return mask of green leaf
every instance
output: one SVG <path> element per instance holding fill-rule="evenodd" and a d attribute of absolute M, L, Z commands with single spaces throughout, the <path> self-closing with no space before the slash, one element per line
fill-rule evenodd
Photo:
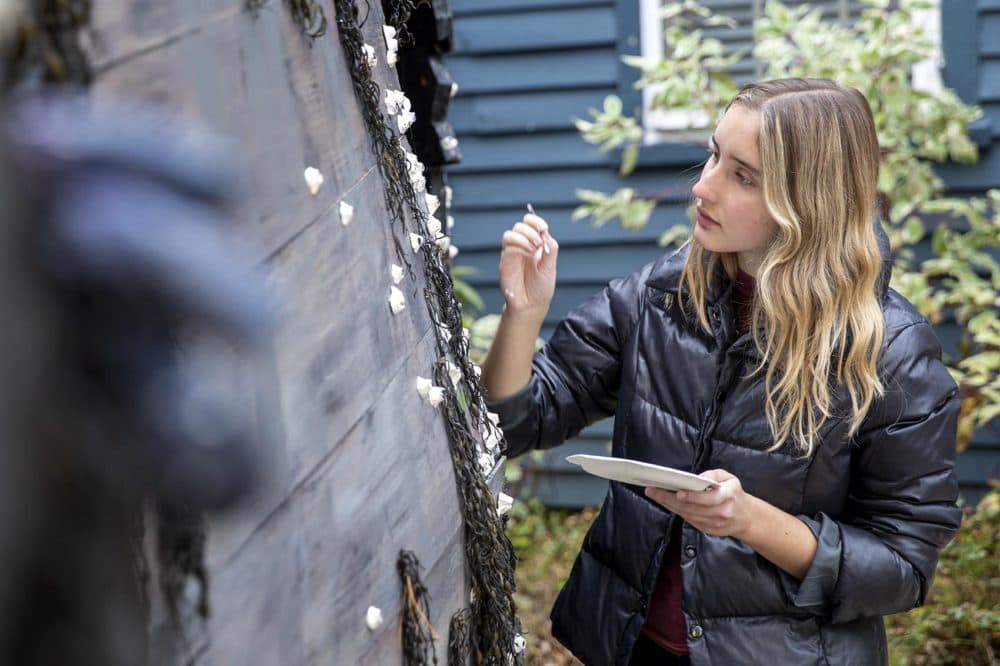
<path fill-rule="evenodd" d="M 472 313 L 478 313 L 483 311 L 485 307 L 484 303 L 477 290 L 467 283 L 460 279 L 455 279 L 453 273 L 453 285 L 456 297 L 463 306 L 463 310 Z"/>
<path fill-rule="evenodd" d="M 475 276 L 479 274 L 479 271 L 476 267 L 463 265 L 459 265 L 451 268 L 451 274 L 453 279 L 460 279 Z"/>
<path fill-rule="evenodd" d="M 628 202 L 621 217 L 622 226 L 627 229 L 637 230 L 643 228 L 648 222 L 650 216 L 655 206 L 655 202 L 638 199 Z"/>
<path fill-rule="evenodd" d="M 655 62 L 650 62 L 646 57 L 631 55 L 624 55 L 619 58 L 623 63 L 631 67 L 644 71 L 655 66 Z"/>
<path fill-rule="evenodd" d="M 639 150 L 639 146 L 636 142 L 627 146 L 622 155 L 621 164 L 619 171 L 619 175 L 624 176 L 629 175 L 634 169 L 637 162 Z"/>
<path fill-rule="evenodd" d="M 662 233 L 658 239 L 658 244 L 664 247 L 674 245 L 679 246 L 686 242 L 690 236 L 691 230 L 688 225 L 679 224 L 674 226 Z"/>
<path fill-rule="evenodd" d="M 596 203 L 604 200 L 608 196 L 602 192 L 586 189 L 575 189 L 575 195 L 580 199 L 590 203 Z"/>
<path fill-rule="evenodd" d="M 938 255 L 942 255 L 946 253 L 948 249 L 947 241 L 949 233 L 948 229 L 944 224 L 936 226 L 932 236 L 932 250 Z"/>
<path fill-rule="evenodd" d="M 1000 350 L 1000 298 L 1000 266 L 995 255 L 1000 243 L 1000 188 L 993 189 L 983 198 L 946 197 L 945 186 L 934 170 L 937 161 L 975 162 L 979 153 L 968 135 L 969 123 L 982 116 L 982 109 L 964 103 L 953 90 L 919 91 L 912 88 L 911 67 L 934 53 L 935 45 L 913 19 L 915 10 L 934 5 L 926 0 L 863 0 L 863 13 L 848 27 L 822 17 L 815 3 L 786 4 L 772 0 L 765 3 L 765 15 L 753 22 L 754 56 L 766 65 L 765 77 L 801 76 L 830 78 L 862 91 L 871 107 L 883 156 L 877 186 L 892 204 L 886 226 L 895 255 L 893 283 L 933 323 L 952 316 L 960 332 L 960 342 L 948 369 L 968 387 L 976 386 L 975 407 L 966 407 L 961 420 L 963 442 L 972 438 L 972 422 L 981 423 L 982 414 L 997 414 L 1000 395 L 1000 369 L 992 365 L 997 357 L 975 355 Z M 629 55 L 622 61 L 641 72 L 636 88 L 652 91 L 653 108 L 705 113 L 709 119 L 717 119 L 737 88 L 727 72 L 741 56 L 719 38 L 720 26 L 733 24 L 693 0 L 679 0 L 663 7 L 665 58 L 657 62 Z M 611 96 L 585 121 L 573 119 L 585 140 L 605 151 L 622 149 L 620 175 L 633 173 L 644 131 L 635 118 L 623 116 L 621 99 Z M 578 191 L 581 204 L 571 213 L 574 220 L 589 218 L 596 227 L 617 219 L 630 230 L 646 226 L 655 203 L 639 197 L 633 189 L 624 187 L 613 193 Z M 680 242 L 690 231 L 685 225 L 675 225 L 660 235 L 660 243 Z M 925 259 L 912 249 L 929 235 L 933 256 Z M 957 366 L 970 358 L 965 370 Z"/>
<path fill-rule="evenodd" d="M 925 231 L 923 222 L 918 218 L 911 217 L 907 221 L 903 230 L 903 240 L 908 244 L 916 244 L 923 238 Z"/>
<path fill-rule="evenodd" d="M 585 218 L 591 215 L 591 207 L 585 205 L 581 205 L 574 209 L 571 215 L 571 221 L 576 222 Z"/>

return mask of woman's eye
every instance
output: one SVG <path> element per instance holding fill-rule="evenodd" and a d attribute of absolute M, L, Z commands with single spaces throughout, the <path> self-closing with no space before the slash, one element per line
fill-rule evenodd
<path fill-rule="evenodd" d="M 737 177 L 742 185 L 747 186 L 752 186 L 753 182 L 748 176 L 738 173 L 737 172 Z"/>

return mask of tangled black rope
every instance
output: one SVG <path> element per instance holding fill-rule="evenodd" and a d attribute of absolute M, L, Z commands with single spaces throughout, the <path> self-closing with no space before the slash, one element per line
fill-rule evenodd
<path fill-rule="evenodd" d="M 516 617 L 513 599 L 515 558 L 511 544 L 505 533 L 492 495 L 478 461 L 478 451 L 484 428 L 502 442 L 502 435 L 488 419 L 484 393 L 469 355 L 468 333 L 462 328 L 462 309 L 456 297 L 445 256 L 430 236 L 426 225 L 427 213 L 418 202 L 418 196 L 407 174 L 404 149 L 399 138 L 386 124 L 381 111 L 379 89 L 363 56 L 363 40 L 358 23 L 358 11 L 351 0 L 335 0 L 338 30 L 362 112 L 385 185 L 386 203 L 393 220 L 404 233 L 409 230 L 405 213 L 407 209 L 424 239 L 420 248 L 427 280 L 425 299 L 435 328 L 437 348 L 440 360 L 434 370 L 435 384 L 445 388 L 444 412 L 465 527 L 466 556 L 472 580 L 471 632 L 478 663 L 497 666 L 509 664 L 516 632 Z M 413 7 L 412 1 L 389 2 L 389 16 L 402 17 Z M 447 363 L 450 359 L 461 371 L 461 379 L 454 384 L 449 377 Z M 398 255 L 401 241 L 394 236 Z"/>
<path fill-rule="evenodd" d="M 397 562 L 397 569 L 402 586 L 402 597 L 401 620 L 404 663 L 408 666 L 422 666 L 438 663 L 434 643 L 437 638 L 430 620 L 429 599 L 429 592 L 422 582 L 419 574 L 420 564 L 415 554 L 411 551 L 401 550 Z"/>
<path fill-rule="evenodd" d="M 80 33 L 89 27 L 92 7 L 92 0 L 41 0 L 31 4 L 20 22 L 7 75 L 8 81 L 12 83 L 35 77 L 51 83 L 70 83 L 78 85 L 87 85 L 92 81 L 93 73 L 88 59 L 80 43 Z"/>

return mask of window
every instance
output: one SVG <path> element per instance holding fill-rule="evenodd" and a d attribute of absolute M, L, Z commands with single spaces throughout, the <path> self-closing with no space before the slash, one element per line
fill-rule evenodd
<path fill-rule="evenodd" d="M 735 27 L 705 28 L 704 36 L 717 38 L 731 51 L 743 51 L 746 55 L 729 70 L 738 85 L 762 77 L 765 70 L 764 64 L 753 59 L 753 22 L 764 13 L 765 0 L 701 0 L 700 4 L 718 14 L 732 18 L 737 23 Z M 681 110 L 665 111 L 651 108 L 651 103 L 656 91 L 648 87 L 642 91 L 642 122 L 644 129 L 644 144 L 691 139 L 693 134 L 701 134 L 711 121 L 702 113 Z M 645 58 L 657 60 L 664 58 L 663 24 L 658 12 L 666 0 L 639 0 L 640 53 Z M 787 6 L 807 5 L 821 9 L 825 18 L 850 23 L 859 17 L 863 7 L 861 0 L 784 0 Z M 913 69 L 914 84 L 922 90 L 940 90 L 942 60 L 940 56 L 918 64 Z M 916 19 L 940 46 L 940 12 L 935 9 L 917 12 Z"/>
<path fill-rule="evenodd" d="M 927 35 L 933 40 L 937 47 L 937 55 L 914 65 L 912 71 L 912 77 L 914 88 L 928 92 L 937 92 L 943 88 L 942 73 L 944 66 L 944 59 L 942 51 L 941 28 L 941 18 L 940 9 L 919 10 L 914 12 L 914 18 L 916 23 L 924 28 Z"/>

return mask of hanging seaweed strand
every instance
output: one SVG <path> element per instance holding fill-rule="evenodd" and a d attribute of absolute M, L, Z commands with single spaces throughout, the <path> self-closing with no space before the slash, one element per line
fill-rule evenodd
<path fill-rule="evenodd" d="M 430 620 L 429 593 L 419 574 L 420 564 L 415 554 L 411 551 L 401 550 L 397 562 L 397 570 L 401 581 L 403 602 L 401 611 L 402 639 L 404 662 L 405 666 L 427 666 L 431 664 L 437 665 L 438 661 L 434 644 L 437 638 Z"/>
<path fill-rule="evenodd" d="M 447 655 L 447 666 L 467 666 L 468 662 L 467 656 L 470 652 L 470 612 L 468 608 L 463 608 L 456 612 L 450 619 Z"/>
<path fill-rule="evenodd" d="M 405 215 L 405 206 L 412 210 L 420 210 L 410 186 L 408 193 L 403 187 L 409 184 L 402 145 L 399 139 L 386 123 L 381 111 L 381 91 L 373 79 L 362 49 L 364 42 L 358 23 L 358 11 L 351 0 L 334 0 L 339 37 L 346 57 L 355 93 L 361 104 L 361 112 L 372 142 L 372 150 L 379 168 L 385 188 L 385 202 L 393 223 L 398 224 L 401 234 L 393 234 L 396 256 L 406 267 L 413 278 L 412 265 L 399 236 L 405 236 L 407 229 Z"/>
<path fill-rule="evenodd" d="M 440 358 L 451 357 L 461 370 L 462 378 L 454 390 L 444 364 L 438 364 L 435 370 L 435 385 L 446 387 L 445 418 L 465 527 L 466 558 L 472 581 L 472 636 L 479 663 L 498 666 L 510 664 L 517 624 L 514 601 L 516 557 L 496 509 L 496 500 L 489 488 L 478 462 L 482 427 L 494 429 L 488 418 L 484 393 L 470 358 L 468 332 L 463 329 L 461 304 L 457 300 L 445 255 L 428 239 L 421 248 L 427 282 L 425 298 L 437 334 L 436 339 Z M 408 16 L 413 7 L 410 0 L 386 0 L 390 16 Z M 409 179 L 404 178 L 401 185 L 411 202 L 419 200 Z M 411 211 L 416 219 L 425 221 L 427 212 L 411 205 Z"/>
<path fill-rule="evenodd" d="M 476 658 L 474 663 L 492 666 L 506 666 L 512 661 L 516 624 L 515 608 L 513 604 L 515 556 L 496 509 L 496 503 L 477 460 L 484 428 L 493 430 L 494 426 L 488 421 L 484 394 L 469 356 L 469 340 L 462 326 L 461 307 L 455 295 L 449 269 L 442 253 L 427 233 L 427 211 L 407 174 L 404 148 L 398 135 L 386 125 L 382 114 L 380 91 L 364 61 L 357 9 L 351 0 L 335 0 L 336 22 L 356 93 L 384 182 L 387 207 L 398 232 L 394 236 L 398 255 L 400 246 L 398 234 L 407 232 L 407 211 L 425 240 L 420 248 L 426 278 L 425 301 L 435 326 L 437 350 L 442 362 L 435 367 L 435 383 L 447 390 L 443 409 L 464 522 L 466 559 L 471 578 L 472 598 L 470 624 L 471 642 Z M 410 0 L 386 1 L 387 14 L 398 21 L 409 15 L 415 4 Z M 462 377 L 455 387 L 448 376 L 444 359 L 451 359 L 461 370 Z"/>
<path fill-rule="evenodd" d="M 516 558 L 497 511 L 495 498 L 491 492 L 478 462 L 480 432 L 470 420 L 469 415 L 462 407 L 463 403 L 470 405 L 469 413 L 486 415 L 480 386 L 468 360 L 468 338 L 460 333 L 451 336 L 447 343 L 439 337 L 439 348 L 445 345 L 460 367 L 469 366 L 458 389 L 453 390 L 445 365 L 439 364 L 435 370 L 435 384 L 446 387 L 447 398 L 443 405 L 465 527 L 466 557 L 471 578 L 472 598 L 472 634 L 475 650 L 483 664 L 498 666 L 508 664 L 516 632 L 516 614 L 513 600 Z M 431 307 L 431 314 L 439 329 L 461 328 L 461 310 L 456 301 L 442 303 L 433 298 L 438 293 L 452 289 L 451 279 L 435 246 L 429 245 L 435 249 L 424 248 L 428 276 L 427 300 Z"/>
<path fill-rule="evenodd" d="M 416 6 L 419 2 L 415 0 L 383 0 L 383 6 L 385 13 L 385 23 L 396 28 L 397 32 L 397 36 L 401 43 L 411 44 L 414 40 L 408 28 L 409 20 Z"/>

